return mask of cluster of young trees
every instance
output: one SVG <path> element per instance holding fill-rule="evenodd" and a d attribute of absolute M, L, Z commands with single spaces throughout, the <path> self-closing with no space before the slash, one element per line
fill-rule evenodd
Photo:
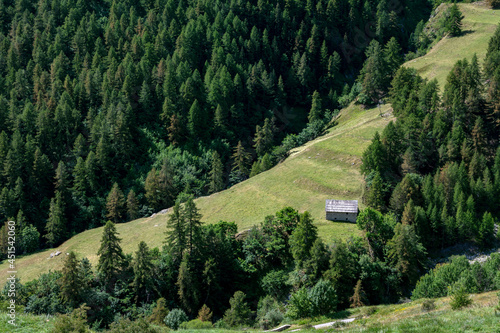
<path fill-rule="evenodd" d="M 373 38 L 384 44 L 394 36 L 403 47 L 407 47 L 407 34 L 431 9 L 411 1 L 399 1 L 397 8 L 387 0 L 343 1 L 326 0 L 259 2 L 201 0 L 196 2 L 167 0 L 147 1 L 116 0 L 68 2 L 57 0 L 35 2 L 6 0 L 0 3 L 0 219 L 15 219 L 19 230 L 33 237 L 40 234 L 38 242 L 21 247 L 27 253 L 40 246 L 55 246 L 73 234 L 101 224 L 107 218 L 117 222 L 145 215 L 173 204 L 179 194 L 197 196 L 216 191 L 266 169 L 286 154 L 286 149 L 299 141 L 292 137 L 273 155 L 273 148 L 286 134 L 300 131 L 311 109 L 310 122 L 325 118 L 325 110 L 334 109 L 343 86 L 359 69 L 364 59 L 363 51 Z M 299 139 L 309 138 L 311 132 L 319 132 L 315 126 Z"/>
<path fill-rule="evenodd" d="M 465 241 L 472 241 L 487 248 L 495 242 L 494 225 L 500 216 L 497 208 L 500 204 L 500 154 L 499 141 L 500 135 L 497 88 L 500 67 L 500 27 L 490 42 L 484 65 L 484 71 L 480 69 L 476 55 L 469 61 L 465 59 L 457 62 L 448 76 L 442 98 L 436 81 L 427 81 L 418 76 L 415 70 L 403 67 L 398 70 L 392 83 L 390 98 L 398 122 L 388 124 L 381 136 L 377 133 L 363 156 L 363 171 L 367 179 L 366 204 L 381 211 L 391 211 L 405 224 L 413 226 L 425 247 L 435 249 Z"/>

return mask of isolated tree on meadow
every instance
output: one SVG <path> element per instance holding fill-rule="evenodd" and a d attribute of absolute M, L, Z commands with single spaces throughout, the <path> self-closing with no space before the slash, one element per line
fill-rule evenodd
<path fill-rule="evenodd" d="M 445 22 L 445 31 L 449 33 L 451 37 L 452 36 L 459 36 L 462 32 L 462 21 L 464 17 L 458 7 L 456 3 L 454 3 L 447 12 L 448 16 Z"/>

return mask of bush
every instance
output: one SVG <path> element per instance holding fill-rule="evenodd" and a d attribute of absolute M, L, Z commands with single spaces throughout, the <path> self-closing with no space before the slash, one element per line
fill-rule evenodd
<path fill-rule="evenodd" d="M 168 314 L 169 312 L 165 305 L 166 305 L 166 300 L 163 298 L 161 298 L 157 300 L 157 304 L 155 308 L 154 307 L 153 312 L 149 318 L 149 321 L 155 324 L 159 325 L 164 324 L 164 320 Z"/>
<path fill-rule="evenodd" d="M 181 323 L 182 324 L 178 327 L 181 329 L 193 329 L 197 330 L 206 329 L 212 329 L 213 327 L 212 323 L 207 321 L 202 321 L 199 319 L 195 319 L 190 321 Z"/>
<path fill-rule="evenodd" d="M 337 295 L 335 290 L 329 281 L 321 280 L 316 283 L 316 285 L 309 291 L 308 296 L 310 300 L 311 308 L 311 314 L 315 316 L 325 315 L 332 312 L 336 309 L 337 305 Z"/>
<path fill-rule="evenodd" d="M 421 306 L 423 311 L 431 311 L 435 309 L 436 308 L 435 304 L 435 300 L 433 299 L 428 299 L 424 301 Z"/>
<path fill-rule="evenodd" d="M 308 296 L 306 288 L 303 287 L 291 295 L 288 306 L 286 314 L 288 318 L 294 319 L 298 319 L 302 318 L 309 317 L 311 313 L 311 303 Z"/>
<path fill-rule="evenodd" d="M 159 331 L 151 326 L 145 319 L 141 318 L 135 321 L 130 321 L 128 318 L 126 319 L 123 318 L 118 321 L 111 324 L 110 329 L 107 333 L 134 333 L 138 332 L 145 333 L 156 333 Z"/>
<path fill-rule="evenodd" d="M 204 304 L 198 313 L 198 319 L 203 322 L 208 321 L 206 322 L 211 322 L 212 317 L 212 313 L 209 307 Z"/>
<path fill-rule="evenodd" d="M 260 328 L 264 329 L 268 329 L 272 327 L 276 326 L 283 321 L 284 316 L 279 309 L 279 306 L 275 300 L 269 295 L 259 301 L 257 313 L 257 320 Z"/>
<path fill-rule="evenodd" d="M 69 332 L 76 333 L 86 333 L 90 331 L 87 325 L 87 312 L 90 308 L 85 306 L 85 304 L 76 309 L 71 312 L 70 314 L 58 315 L 54 323 L 53 333 L 65 333 Z"/>
<path fill-rule="evenodd" d="M 246 296 L 242 291 L 236 291 L 232 298 L 230 299 L 230 303 L 231 307 L 225 312 L 223 319 L 225 323 L 231 327 L 237 327 L 247 325 L 249 325 L 250 321 L 250 317 L 252 313 L 248 305 L 244 300 Z"/>
<path fill-rule="evenodd" d="M 186 314 L 183 310 L 179 309 L 173 309 L 173 310 L 169 312 L 167 316 L 165 317 L 164 322 L 166 326 L 174 330 L 177 330 L 182 323 L 188 321 L 188 318 Z"/>

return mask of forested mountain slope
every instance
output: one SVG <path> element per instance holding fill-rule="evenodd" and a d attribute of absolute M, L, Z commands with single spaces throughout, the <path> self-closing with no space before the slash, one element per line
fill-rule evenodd
<path fill-rule="evenodd" d="M 20 233 L 27 233 L 23 239 L 39 238 L 37 244 L 18 244 L 20 253 L 58 245 L 76 233 L 103 225 L 103 221 L 125 222 L 171 206 L 177 198 L 198 197 L 222 190 L 268 168 L 286 156 L 287 149 L 275 149 L 288 134 L 296 133 L 306 126 L 318 127 L 338 108 L 340 95 L 355 81 L 365 59 L 365 50 L 372 39 L 382 46 L 390 45 L 398 56 L 409 47 L 410 35 L 419 21 L 428 17 L 431 7 L 412 1 L 398 1 L 396 8 L 387 0 L 350 1 L 322 0 L 296 1 L 143 0 L 73 1 L 60 0 L 22 1 L 5 0 L 0 3 L 0 220 L 15 219 Z"/>
<path fill-rule="evenodd" d="M 389 121 L 391 117 L 380 117 L 378 108 L 364 110 L 358 106 L 351 106 L 340 112 L 336 126 L 330 129 L 327 134 L 299 148 L 284 162 L 273 168 L 222 192 L 198 199 L 196 203 L 201 209 L 204 222 L 215 222 L 219 220 L 235 221 L 241 231 L 261 222 L 266 215 L 272 214 L 285 206 L 291 206 L 302 211 L 309 210 L 315 219 L 321 236 L 326 237 L 345 237 L 358 232 L 356 226 L 351 224 L 331 223 L 324 220 L 324 199 L 335 197 L 350 199 L 360 199 L 363 192 L 362 177 L 359 169 L 361 156 L 371 140 L 375 131 L 381 131 Z M 141 240 L 145 240 L 150 247 L 161 246 L 165 238 L 164 233 L 167 219 L 167 215 L 159 215 L 151 219 L 142 219 L 116 225 L 123 239 L 122 245 L 125 252 L 133 252 Z M 39 273 L 61 267 L 62 258 L 47 259 L 53 250 L 48 250 L 18 259 L 19 272 L 24 281 L 36 278 Z M 77 235 L 58 247 L 63 253 L 73 250 L 80 256 L 89 258 L 94 264 L 102 228 L 97 228 Z M 494 23 L 490 15 L 495 15 L 500 22 L 500 12 L 491 10 L 483 11 L 483 15 L 476 15 L 475 4 L 462 4 L 466 23 L 473 12 L 476 21 L 488 25 L 489 37 L 493 34 Z M 469 47 L 457 38 L 446 40 L 450 48 L 468 54 Z M 434 57 L 445 49 L 439 44 L 429 54 L 416 60 L 424 61 L 429 57 Z M 483 55 L 486 51 L 488 38 L 484 37 L 484 43 L 478 44 L 477 52 Z M 432 59 L 438 65 L 438 59 L 448 62 L 446 52 L 440 57 Z M 445 68 L 437 66 L 435 74 L 444 76 Z M 390 105 L 383 105 L 381 110 L 384 114 L 390 111 Z M 480 32 L 472 31 L 465 36 L 473 39 L 475 34 Z"/>

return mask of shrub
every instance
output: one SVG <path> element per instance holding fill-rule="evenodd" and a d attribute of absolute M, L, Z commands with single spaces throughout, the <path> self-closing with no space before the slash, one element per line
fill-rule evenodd
<path fill-rule="evenodd" d="M 153 310 L 153 312 L 149 318 L 149 321 L 155 324 L 160 325 L 164 324 L 164 320 L 166 316 L 167 316 L 169 312 L 167 308 L 165 306 L 167 301 L 163 298 L 161 298 L 157 300 L 157 304 L 156 306 Z"/>
<path fill-rule="evenodd" d="M 270 295 L 279 300 L 284 298 L 288 294 L 289 288 L 286 282 L 288 278 L 287 272 L 283 270 L 273 270 L 266 275 L 262 279 L 261 285 L 266 294 Z"/>
<path fill-rule="evenodd" d="M 183 310 L 179 309 L 173 309 L 173 310 L 169 312 L 167 316 L 165 317 L 164 322 L 166 326 L 174 330 L 177 330 L 182 323 L 188 321 L 188 318 L 186 314 Z"/>
<path fill-rule="evenodd" d="M 311 315 L 317 316 L 324 315 L 334 311 L 337 306 L 337 295 L 335 290 L 330 282 L 323 280 L 319 280 L 313 288 L 309 291 L 308 296 L 310 300 L 311 308 Z"/>
<path fill-rule="evenodd" d="M 207 321 L 211 323 L 212 313 L 209 307 L 204 304 L 200 310 L 199 311 L 198 315 L 198 319 L 203 322 Z"/>
<path fill-rule="evenodd" d="M 461 308 L 470 306 L 472 304 L 472 300 L 466 290 L 465 286 L 460 283 L 456 283 L 459 285 L 455 285 L 454 288 L 451 288 L 451 300 L 450 304 L 452 309 L 456 310 Z"/>
<path fill-rule="evenodd" d="M 252 313 L 248 305 L 244 300 L 246 296 L 242 291 L 236 291 L 232 298 L 230 300 L 230 307 L 225 313 L 223 319 L 225 323 L 231 327 L 237 327 L 247 325 L 250 323 L 250 317 Z"/>
<path fill-rule="evenodd" d="M 257 313 L 257 320 L 260 328 L 264 329 L 268 329 L 272 327 L 276 326 L 282 321 L 284 316 L 279 309 L 279 306 L 275 300 L 269 295 L 259 301 Z"/>
<path fill-rule="evenodd" d="M 87 325 L 87 312 L 90 308 L 85 306 L 85 303 L 78 308 L 72 311 L 70 314 L 58 315 L 54 323 L 53 333 L 64 333 L 68 332 L 79 333 L 86 333 L 90 331 Z"/>
<path fill-rule="evenodd" d="M 193 329 L 198 330 L 205 329 L 209 329 L 213 328 L 213 326 L 211 322 L 206 321 L 202 321 L 199 319 L 195 319 L 190 321 L 181 323 L 182 324 L 178 327 L 181 329 Z"/>
<path fill-rule="evenodd" d="M 436 308 L 435 304 L 435 300 L 433 299 L 428 299 L 424 301 L 421 306 L 423 311 L 431 311 L 435 309 Z"/>
<path fill-rule="evenodd" d="M 145 319 L 141 318 L 135 321 L 130 321 L 128 318 L 126 319 L 123 318 L 118 321 L 111 324 L 110 328 L 109 333 L 134 333 L 138 332 L 145 333 L 156 333 L 159 331 L 151 326 Z"/>
<path fill-rule="evenodd" d="M 306 288 L 302 287 L 296 292 L 292 294 L 289 301 L 286 316 L 292 319 L 298 319 L 302 318 L 309 317 L 311 312 L 311 303 L 308 296 Z"/>

